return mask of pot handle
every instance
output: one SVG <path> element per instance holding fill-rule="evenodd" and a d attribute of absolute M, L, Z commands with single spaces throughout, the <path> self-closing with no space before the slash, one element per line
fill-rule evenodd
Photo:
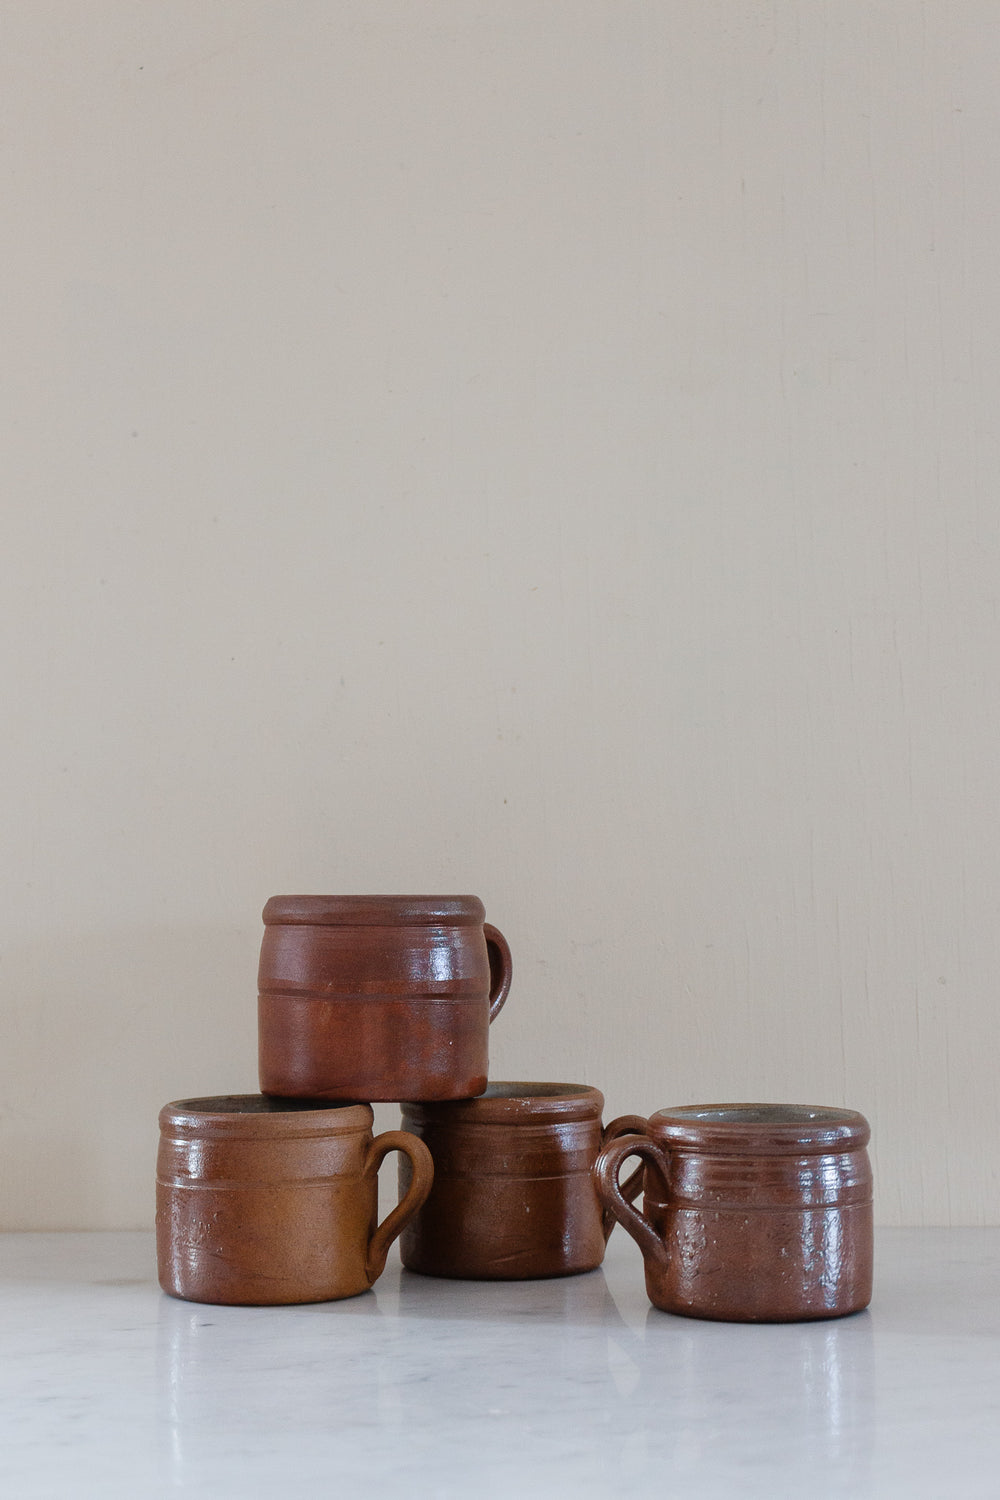
<path fill-rule="evenodd" d="M 646 1135 L 648 1126 L 647 1118 L 637 1115 L 622 1115 L 614 1119 L 604 1128 L 602 1138 L 602 1147 L 627 1134 Z M 622 1196 L 631 1205 L 644 1186 L 644 1167 L 640 1164 L 633 1171 L 621 1187 Z M 607 1208 L 603 1208 L 602 1225 L 605 1242 L 607 1242 L 616 1222 L 615 1215 Z"/>
<path fill-rule="evenodd" d="M 369 1241 L 366 1259 L 366 1275 L 370 1287 L 384 1270 L 389 1247 L 427 1198 L 433 1181 L 433 1159 L 425 1143 L 410 1132 L 393 1130 L 379 1134 L 369 1146 L 365 1164 L 365 1175 L 371 1172 L 377 1176 L 378 1169 L 385 1156 L 392 1151 L 400 1151 L 409 1158 L 412 1170 L 410 1183 L 403 1198 L 374 1231 Z"/>
<path fill-rule="evenodd" d="M 487 945 L 491 978 L 489 998 L 490 1002 L 489 1023 L 493 1021 L 503 1006 L 510 988 L 512 973 L 512 963 L 509 945 L 501 932 L 495 926 L 484 922 L 484 932 Z"/>
<path fill-rule="evenodd" d="M 666 1177 L 668 1169 L 666 1157 L 662 1149 L 644 1134 L 622 1136 L 605 1147 L 599 1155 L 594 1167 L 594 1175 L 598 1193 L 606 1211 L 616 1219 L 637 1242 L 645 1260 L 665 1271 L 667 1264 L 667 1254 L 663 1242 L 648 1218 L 626 1200 L 618 1178 L 621 1165 L 630 1156 L 635 1155 L 644 1158 L 656 1167 Z"/>

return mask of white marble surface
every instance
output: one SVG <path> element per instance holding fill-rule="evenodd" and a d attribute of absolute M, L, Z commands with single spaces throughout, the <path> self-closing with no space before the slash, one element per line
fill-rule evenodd
<path fill-rule="evenodd" d="M 433 1281 L 400 1272 L 395 1253 L 375 1292 L 347 1302 L 289 1309 L 231 1309 L 180 1303 L 158 1292 L 151 1234 L 0 1235 L 0 1493 L 13 1499 L 146 1500 L 178 1495 L 226 1500 L 310 1492 L 382 1497 L 595 1497 L 617 1492 L 708 1500 L 790 1496 L 972 1500 L 1000 1495 L 1000 1230 L 882 1231 L 875 1302 L 869 1312 L 840 1322 L 761 1327 L 701 1323 L 664 1316 L 646 1303 L 637 1248 L 616 1232 L 603 1271 L 559 1281 L 498 1285 Z"/>

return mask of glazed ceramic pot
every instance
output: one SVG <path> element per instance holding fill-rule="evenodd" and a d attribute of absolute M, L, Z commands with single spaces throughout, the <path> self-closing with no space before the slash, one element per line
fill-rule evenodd
<path fill-rule="evenodd" d="M 454 1099 L 482 1093 L 488 1077 L 488 1028 L 506 1000 L 511 978 L 510 950 L 500 931 L 484 922 L 485 908 L 475 896 L 277 896 L 266 902 L 259 970 L 259 1084 L 265 1093 L 291 1097 L 377 1101 Z"/>
<path fill-rule="evenodd" d="M 789 1321 L 836 1317 L 864 1309 L 871 1299 L 873 1264 L 872 1174 L 866 1148 L 871 1132 L 862 1114 L 842 1109 L 771 1104 L 727 1104 L 666 1109 L 652 1115 L 642 1133 L 608 1145 L 594 1169 L 602 1201 L 639 1244 L 644 1257 L 647 1292 L 655 1307 L 686 1316 L 733 1321 Z M 643 1211 L 627 1202 L 617 1182 L 620 1166 L 631 1154 L 641 1156 L 646 1168 Z"/>
<path fill-rule="evenodd" d="M 160 1286 L 173 1296 L 199 1302 L 262 1305 L 323 1301 L 353 1296 L 368 1289 L 382 1272 L 389 1246 L 428 1193 L 434 1170 L 426 1147 L 412 1136 L 394 1130 L 372 1138 L 373 1113 L 366 1102 L 334 1107 L 247 1095 L 183 1100 L 166 1105 L 160 1114 L 156 1224 Z M 411 1167 L 406 1194 L 381 1225 L 377 1225 L 377 1172 L 384 1155 L 395 1150 L 405 1155 Z"/>
<path fill-rule="evenodd" d="M 603 1143 L 646 1124 L 640 1117 L 628 1116 L 602 1128 L 603 1094 L 584 1085 L 541 1082 L 492 1082 L 481 1098 L 449 1103 L 405 1103 L 402 1110 L 404 1127 L 426 1143 L 434 1160 L 435 1178 L 429 1197 L 404 1229 L 400 1244 L 401 1261 L 409 1270 L 442 1277 L 508 1280 L 567 1275 L 592 1270 L 601 1263 L 614 1218 L 602 1212 L 591 1170 Z M 408 1189 L 412 1176 L 408 1161 L 400 1160 L 400 1190 Z M 625 1197 L 638 1191 L 641 1169 L 624 1188 Z"/>

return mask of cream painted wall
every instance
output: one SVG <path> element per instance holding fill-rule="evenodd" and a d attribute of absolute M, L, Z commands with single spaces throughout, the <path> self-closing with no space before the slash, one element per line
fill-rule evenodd
<path fill-rule="evenodd" d="M 493 1035 L 493 1074 L 596 1082 L 612 1113 L 686 1101 L 768 1098 L 851 1104 L 871 1117 L 883 1222 L 1000 1220 L 997 1058 L 1000 553 L 1000 9 L 988 3 L 538 0 L 161 0 L 157 3 L 0 2 L 3 589 L 0 1224 L 10 1228 L 148 1224 L 157 1109 L 169 1097 L 255 1087 L 255 977 L 262 902 L 274 891 L 476 890 L 516 951 L 516 987 Z"/>

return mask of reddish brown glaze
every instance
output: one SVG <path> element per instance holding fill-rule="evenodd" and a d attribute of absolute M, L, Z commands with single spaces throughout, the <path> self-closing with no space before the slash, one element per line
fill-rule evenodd
<path fill-rule="evenodd" d="M 247 1095 L 185 1100 L 166 1105 L 160 1114 L 156 1225 L 160 1285 L 173 1296 L 200 1302 L 258 1305 L 309 1302 L 349 1297 L 368 1289 L 382 1272 L 389 1246 L 429 1192 L 434 1167 L 424 1144 L 399 1130 L 372 1137 L 373 1112 L 366 1102 L 333 1108 Z M 377 1172 L 384 1155 L 396 1149 L 410 1164 L 406 1196 L 377 1228 Z"/>
<path fill-rule="evenodd" d="M 450 1103 L 406 1103 L 402 1108 L 404 1126 L 428 1145 L 435 1164 L 435 1181 L 427 1200 L 403 1231 L 399 1248 L 404 1266 L 424 1274 L 471 1279 L 517 1279 L 560 1276 L 591 1270 L 601 1263 L 614 1218 L 602 1214 L 591 1171 L 603 1142 L 645 1124 L 636 1116 L 623 1117 L 602 1130 L 603 1095 L 596 1089 L 577 1084 L 493 1082 L 482 1098 Z M 410 1183 L 410 1165 L 400 1160 L 400 1190 Z M 625 1194 L 638 1192 L 638 1180 L 625 1184 Z"/>
<path fill-rule="evenodd" d="M 644 1132 L 615 1142 L 602 1152 L 594 1171 L 602 1201 L 638 1242 L 644 1256 L 647 1292 L 652 1303 L 665 1311 L 696 1317 L 736 1321 L 791 1321 L 842 1316 L 865 1308 L 871 1299 L 873 1264 L 872 1175 L 866 1148 L 871 1133 L 866 1119 L 856 1112 L 833 1108 L 763 1104 L 730 1104 L 667 1109 L 652 1115 Z M 643 1212 L 626 1202 L 617 1181 L 620 1165 L 631 1155 L 640 1155 L 646 1166 Z"/>
<path fill-rule="evenodd" d="M 488 1027 L 506 1000 L 511 978 L 510 950 L 500 931 L 484 922 L 484 906 L 475 896 L 277 896 L 264 907 L 265 932 L 260 955 L 258 1012 L 260 1086 L 265 1093 L 294 1097 L 380 1101 L 454 1099 L 482 1093 L 488 1076 Z"/>

